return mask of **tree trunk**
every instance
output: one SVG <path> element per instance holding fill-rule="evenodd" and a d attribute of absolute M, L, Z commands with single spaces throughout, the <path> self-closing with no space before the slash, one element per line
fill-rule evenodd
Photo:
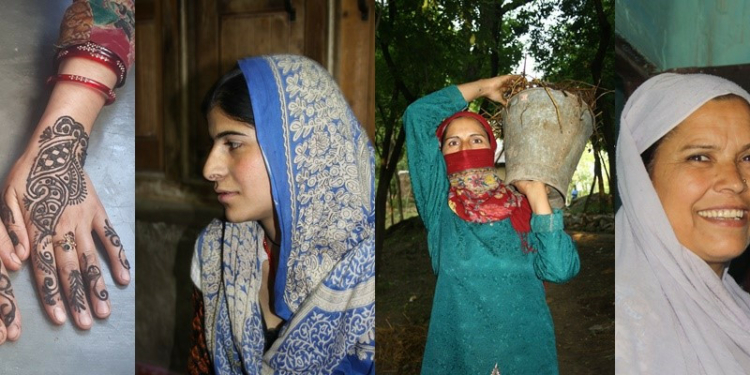
<path fill-rule="evenodd" d="M 600 84 L 604 61 L 606 52 L 612 43 L 612 25 L 610 25 L 604 12 L 602 0 L 593 0 L 593 4 L 595 9 L 599 28 L 599 33 L 600 37 L 596 54 L 591 66 L 591 71 L 593 83 L 597 85 L 596 97 L 598 98 L 597 106 L 602 112 L 602 135 L 604 139 L 604 146 L 609 156 L 608 160 L 609 162 L 610 177 L 609 181 L 610 193 L 613 197 L 617 197 L 616 154 L 615 146 L 617 137 L 614 120 L 613 108 L 604 104 L 604 97 L 610 97 L 603 95 L 603 91 L 598 85 Z"/>
<path fill-rule="evenodd" d="M 603 213 L 606 203 L 606 197 L 604 189 L 604 183 L 602 175 L 602 165 L 601 158 L 599 153 L 600 151 L 598 147 L 594 147 L 595 165 L 595 178 L 598 183 L 599 190 L 598 194 L 599 206 L 599 213 Z"/>

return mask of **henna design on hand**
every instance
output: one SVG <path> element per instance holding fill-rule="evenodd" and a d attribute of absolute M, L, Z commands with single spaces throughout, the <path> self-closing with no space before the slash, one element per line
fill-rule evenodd
<path fill-rule="evenodd" d="M 0 314 L 2 314 L 4 324 L 7 327 L 11 325 L 15 319 L 16 307 L 13 300 L 14 296 L 10 280 L 8 276 L 0 274 Z M 2 261 L 0 261 L 0 269 L 2 266 Z"/>
<path fill-rule="evenodd" d="M 11 224 L 15 224 L 14 216 L 12 210 L 8 206 L 5 201 L 7 191 L 7 187 L 5 192 L 0 198 L 0 218 L 5 226 L 8 233 L 10 239 L 14 247 L 18 246 L 19 242 L 18 237 L 14 231 L 9 229 Z"/>
<path fill-rule="evenodd" d="M 56 248 L 58 246 L 65 252 L 69 252 L 72 250 L 76 249 L 75 236 L 73 232 L 69 232 L 64 235 L 64 239 L 59 241 L 55 244 Z"/>
<path fill-rule="evenodd" d="M 43 297 L 46 304 L 53 305 L 59 292 L 59 286 L 55 276 L 53 252 L 44 249 L 50 243 L 40 244 L 41 240 L 55 234 L 55 229 L 64 210 L 69 205 L 74 205 L 83 202 L 87 194 L 83 169 L 89 138 L 82 125 L 69 116 L 62 116 L 51 126 L 45 129 L 39 139 L 40 150 L 34 161 L 28 176 L 24 198 L 25 209 L 30 213 L 30 220 L 38 230 L 34 242 L 36 248 L 35 263 L 45 274 L 43 289 Z"/>
<path fill-rule="evenodd" d="M 125 257 L 124 247 L 121 243 L 120 237 L 118 236 L 108 219 L 105 219 L 105 225 L 104 227 L 105 231 L 105 235 L 113 246 L 119 247 L 118 258 L 120 262 L 125 269 L 130 269 L 130 265 L 128 261 Z"/>
<path fill-rule="evenodd" d="M 93 286 L 94 295 L 100 300 L 105 301 L 108 299 L 108 292 L 102 285 L 102 289 L 97 289 L 97 281 L 102 277 L 101 271 L 99 267 L 95 265 L 89 265 L 89 261 L 85 254 L 83 255 L 84 261 L 84 267 L 86 270 L 84 274 L 84 280 L 88 290 Z"/>
<path fill-rule="evenodd" d="M 83 282 L 82 276 L 79 270 L 74 270 L 69 273 L 70 293 L 70 304 L 71 308 L 80 313 L 81 311 L 86 310 L 85 303 L 84 283 Z"/>
<path fill-rule="evenodd" d="M 54 265 L 54 258 L 52 252 L 48 250 L 43 250 L 49 242 L 46 239 L 43 244 L 40 245 L 40 250 L 36 252 L 32 252 L 34 264 L 36 265 L 38 269 L 44 272 L 48 276 L 45 276 L 42 288 L 43 290 L 43 296 L 44 302 L 48 305 L 55 305 L 59 291 L 59 287 L 55 277 L 56 273 Z"/>

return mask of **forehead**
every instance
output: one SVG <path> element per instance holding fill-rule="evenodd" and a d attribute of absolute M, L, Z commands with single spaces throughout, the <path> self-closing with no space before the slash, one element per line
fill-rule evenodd
<path fill-rule="evenodd" d="M 208 130 L 211 137 L 215 137 L 219 133 L 227 131 L 236 131 L 245 133 L 254 128 L 253 126 L 244 122 L 236 120 L 230 117 L 217 106 L 210 110 L 207 117 L 208 125 Z"/>
<path fill-rule="evenodd" d="M 750 136 L 750 105 L 742 99 L 713 100 L 709 101 L 695 111 L 670 132 L 665 140 L 680 143 L 697 141 L 701 139 L 723 139 L 727 141 L 739 141 L 746 142 Z"/>
<path fill-rule="evenodd" d="M 447 125 L 445 133 L 445 137 L 456 136 L 466 134 L 477 133 L 481 135 L 488 135 L 483 125 L 477 120 L 472 118 L 466 117 L 461 117 L 454 120 Z"/>

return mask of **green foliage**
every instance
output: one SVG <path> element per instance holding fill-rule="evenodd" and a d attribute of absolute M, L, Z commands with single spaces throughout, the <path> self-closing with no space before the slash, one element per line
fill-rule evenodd
<path fill-rule="evenodd" d="M 378 27 L 376 35 L 376 141 L 379 191 L 386 191 L 396 169 L 406 169 L 406 159 L 401 149 L 404 144 L 397 144 L 402 127 L 400 118 L 408 105 L 414 100 L 451 84 L 458 84 L 510 72 L 523 58 L 524 45 L 519 38 L 528 34 L 531 40 L 526 47 L 538 63 L 538 69 L 544 72 L 546 80 L 577 80 L 594 84 L 592 69 L 602 36 L 596 5 L 601 3 L 607 23 L 614 28 L 614 0 L 515 0 L 505 1 L 483 0 L 377 0 Z M 614 33 L 610 30 L 612 36 L 601 64 L 601 86 L 610 89 L 614 87 Z M 378 195 L 377 209 L 384 211 L 387 196 Z M 604 137 L 600 133 L 593 138 L 597 145 L 602 144 Z M 614 113 L 613 108 L 598 108 L 606 113 Z M 610 106 L 613 100 L 601 101 L 601 106 Z M 613 126 L 613 121 L 602 121 L 607 126 Z"/>
<path fill-rule="evenodd" d="M 388 155 L 382 155 L 382 151 L 394 142 L 401 128 L 400 117 L 410 102 L 420 97 L 447 86 L 507 72 L 521 60 L 523 47 L 517 37 L 528 30 L 528 21 L 509 12 L 510 6 L 493 1 L 483 1 L 449 0 L 445 1 L 423 0 L 392 0 L 376 2 L 379 19 L 376 35 L 376 142 L 380 167 L 391 162 Z M 392 132 L 388 132 L 389 127 L 394 127 Z M 531 0 L 517 2 L 521 4 Z M 493 63 L 492 56 L 496 57 Z"/>

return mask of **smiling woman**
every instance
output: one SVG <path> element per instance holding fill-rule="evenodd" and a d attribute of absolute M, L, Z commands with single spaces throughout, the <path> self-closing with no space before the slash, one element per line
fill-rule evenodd
<path fill-rule="evenodd" d="M 746 180 L 750 174 L 750 104 L 740 97 L 733 95 L 723 100 L 717 98 L 705 103 L 663 138 L 656 150 L 650 174 L 653 184 L 676 235 L 681 244 L 701 258 L 720 276 L 730 261 L 744 252 L 750 238 L 747 212 L 750 205 L 750 193 Z"/>
<path fill-rule="evenodd" d="M 750 242 L 750 190 L 747 183 L 750 173 L 750 95 L 737 85 L 717 77 L 706 75 L 681 75 L 668 73 L 651 78 L 635 91 L 623 111 L 617 154 L 618 178 L 623 204 L 616 218 L 616 373 L 734 374 L 750 372 L 750 298 L 726 272 L 729 262 L 743 253 Z"/>

